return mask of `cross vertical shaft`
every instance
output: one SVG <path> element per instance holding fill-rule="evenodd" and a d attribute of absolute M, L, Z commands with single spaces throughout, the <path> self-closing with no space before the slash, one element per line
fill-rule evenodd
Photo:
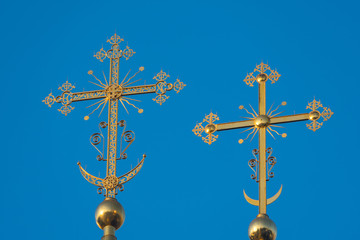
<path fill-rule="evenodd" d="M 267 202 L 266 195 L 266 128 L 263 127 L 259 129 L 259 213 L 267 214 L 266 213 Z M 259 115 L 265 115 L 266 113 L 266 83 L 267 82 L 263 81 L 259 83 Z"/>

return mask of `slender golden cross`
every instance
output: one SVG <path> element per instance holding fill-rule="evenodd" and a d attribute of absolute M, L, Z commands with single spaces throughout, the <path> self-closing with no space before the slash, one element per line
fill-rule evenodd
<path fill-rule="evenodd" d="M 127 46 L 122 51 L 119 44 L 124 40 L 116 34 L 106 41 L 111 44 L 111 48 L 107 52 L 102 48 L 93 56 L 102 62 L 108 57 L 110 60 L 110 68 L 109 81 L 106 80 L 105 73 L 103 82 L 93 75 L 93 70 L 87 73 L 91 75 L 98 81 L 94 84 L 102 88 L 101 90 L 97 90 L 80 92 L 71 92 L 75 87 L 67 81 L 58 89 L 62 91 L 62 94 L 56 97 L 51 93 L 42 101 L 50 107 L 55 103 L 61 103 L 62 107 L 58 110 L 65 115 L 71 112 L 74 108 L 70 104 L 74 102 L 101 99 L 89 107 L 98 106 L 87 116 L 84 117 L 85 121 L 89 119 L 89 115 L 91 114 L 102 106 L 101 113 L 108 102 L 108 123 L 102 123 L 101 127 L 108 127 L 107 140 L 107 171 L 105 179 L 98 178 L 86 172 L 79 163 L 80 170 L 82 174 L 89 182 L 106 190 L 105 197 L 115 197 L 116 189 L 122 187 L 122 184 L 130 180 L 140 169 L 144 160 L 145 154 L 138 165 L 128 173 L 119 177 L 116 176 L 116 161 L 120 158 L 117 158 L 117 147 L 118 125 L 124 126 L 124 121 L 118 122 L 118 103 L 120 102 L 127 111 L 125 104 L 131 105 L 137 109 L 140 114 L 144 111 L 129 101 L 140 101 L 127 97 L 133 95 L 154 93 L 158 94 L 153 100 L 162 105 L 169 97 L 165 95 L 167 91 L 173 90 L 179 93 L 186 85 L 178 79 L 172 84 L 165 81 L 170 76 L 161 70 L 154 78 L 157 82 L 156 84 L 131 86 L 142 79 L 131 81 L 138 73 L 143 71 L 145 67 L 140 67 L 138 71 L 132 77 L 128 77 L 130 70 L 119 84 L 119 63 L 121 58 L 129 59 L 135 52 Z M 133 140 L 130 133 L 124 131 L 121 137 L 130 144 Z M 94 141 L 100 140 L 96 135 Z"/>
<path fill-rule="evenodd" d="M 259 200 L 255 200 L 248 197 L 244 190 L 244 195 L 247 201 L 251 204 L 259 206 L 259 214 L 266 214 L 266 209 L 267 205 L 275 201 L 281 193 L 282 186 L 277 194 L 267 200 L 266 193 L 266 181 L 274 175 L 271 171 L 277 160 L 272 156 L 272 148 L 266 148 L 266 131 L 273 137 L 273 133 L 280 135 L 274 128 L 283 123 L 303 121 L 311 121 L 307 125 L 308 128 L 314 131 L 320 128 L 324 123 L 319 120 L 326 121 L 334 114 L 329 108 L 323 107 L 320 101 L 313 100 L 306 108 L 312 110 L 308 113 L 284 116 L 276 116 L 282 113 L 276 112 L 281 105 L 286 105 L 286 102 L 282 102 L 276 109 L 272 110 L 273 105 L 266 111 L 266 83 L 269 79 L 274 84 L 281 76 L 276 70 L 272 70 L 267 64 L 262 63 L 257 65 L 253 72 L 248 74 L 244 80 L 248 86 L 253 87 L 256 81 L 259 85 L 259 94 L 258 101 L 259 109 L 257 113 L 250 105 L 252 112 L 248 111 L 243 105 L 238 108 L 245 110 L 252 117 L 246 117 L 248 120 L 215 124 L 214 122 L 219 120 L 218 116 L 212 113 L 206 115 L 204 120 L 196 125 L 193 131 L 197 136 L 202 137 L 202 140 L 210 145 L 219 137 L 215 134 L 216 132 L 234 129 L 247 128 L 250 132 L 245 139 L 240 139 L 239 142 L 241 144 L 252 135 L 251 139 L 259 132 L 259 149 L 252 150 L 256 158 L 249 161 L 249 165 L 255 173 L 251 177 L 259 183 Z M 280 136 L 286 137 L 285 132 Z M 265 156 L 268 152 L 268 157 Z M 258 155 L 259 160 L 256 159 Z"/>

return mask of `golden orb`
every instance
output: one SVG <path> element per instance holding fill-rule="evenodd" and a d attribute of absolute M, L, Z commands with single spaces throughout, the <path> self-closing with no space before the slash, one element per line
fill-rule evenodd
<path fill-rule="evenodd" d="M 309 115 L 309 119 L 312 120 L 318 120 L 319 119 L 321 114 L 320 113 L 320 112 L 315 110 L 315 111 L 310 112 Z"/>
<path fill-rule="evenodd" d="M 277 228 L 274 222 L 265 214 L 259 214 L 250 224 L 249 226 L 248 233 L 250 240 L 275 240 L 277 235 Z"/>
<path fill-rule="evenodd" d="M 256 125 L 258 127 L 267 127 L 265 126 L 269 125 L 270 121 L 270 118 L 266 115 L 260 115 L 258 116 L 254 119 L 255 126 Z"/>
<path fill-rule="evenodd" d="M 216 126 L 213 124 L 208 124 L 205 128 L 205 132 L 209 134 L 214 133 L 216 130 Z"/>
<path fill-rule="evenodd" d="M 122 225 L 125 219 L 125 214 L 124 210 L 122 206 L 115 198 L 111 198 L 107 197 L 104 201 L 100 203 L 96 210 L 95 215 L 95 219 L 98 226 L 102 229 L 107 226 L 111 226 L 115 228 L 115 230 L 119 229 Z"/>
<path fill-rule="evenodd" d="M 84 120 L 88 121 L 86 120 L 89 120 L 89 116 L 85 116 L 84 119 Z"/>
<path fill-rule="evenodd" d="M 262 82 L 266 82 L 268 78 L 267 74 L 263 73 L 261 73 L 257 75 L 256 79 L 258 83 Z"/>

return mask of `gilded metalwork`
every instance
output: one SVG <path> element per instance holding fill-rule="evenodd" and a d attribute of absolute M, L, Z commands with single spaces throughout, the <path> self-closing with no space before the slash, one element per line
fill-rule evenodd
<path fill-rule="evenodd" d="M 309 102 L 308 106 L 305 108 L 312 110 L 309 115 L 309 119 L 312 122 L 305 125 L 311 130 L 315 132 L 318 129 L 323 125 L 323 122 L 319 122 L 316 120 L 320 120 L 321 116 L 323 121 L 328 121 L 326 120 L 330 119 L 333 114 L 333 112 L 328 108 L 323 106 L 320 101 L 316 101 L 315 99 L 311 102 Z M 322 108 L 322 112 L 321 110 Z"/>
<path fill-rule="evenodd" d="M 136 166 L 127 173 L 118 177 L 116 173 L 116 164 L 117 160 L 128 158 L 126 151 L 133 142 L 135 138 L 134 132 L 125 129 L 125 120 L 118 121 L 118 116 L 119 102 L 128 114 L 127 105 L 134 107 L 140 114 L 144 111 L 133 103 L 140 101 L 127 96 L 133 95 L 154 93 L 157 95 L 153 100 L 162 105 L 169 97 L 164 94 L 174 88 L 176 93 L 179 93 L 186 85 L 178 79 L 174 84 L 165 82 L 170 77 L 168 73 L 161 71 L 153 78 L 157 82 L 149 85 L 133 85 L 142 79 L 134 79 L 140 72 L 144 71 L 144 67 L 139 67 L 138 71 L 131 75 L 129 71 L 121 81 L 119 78 L 119 67 L 121 58 L 129 60 L 136 52 L 128 46 L 121 48 L 120 44 L 125 40 L 116 34 L 106 41 L 111 45 L 109 50 L 101 49 L 93 56 L 101 62 L 106 59 L 110 59 L 110 70 L 108 80 L 103 72 L 103 80 L 95 76 L 92 70 L 87 72 L 95 79 L 92 83 L 101 89 L 97 90 L 78 92 L 71 92 L 76 87 L 67 81 L 58 89 L 63 93 L 55 97 L 51 92 L 42 102 L 51 107 L 55 102 L 63 104 L 59 111 L 65 115 L 69 114 L 74 108 L 71 104 L 75 102 L 90 100 L 99 100 L 88 107 L 93 107 L 93 109 L 84 119 L 88 120 L 93 113 L 99 109 L 99 117 L 107 105 L 108 107 L 108 122 L 100 122 L 100 132 L 91 135 L 90 142 L 98 152 L 97 160 L 107 162 L 107 170 L 105 178 L 96 177 L 85 171 L 79 163 L 80 172 L 88 182 L 100 187 L 99 192 L 105 191 L 104 196 L 114 198 L 118 190 L 123 190 L 123 184 L 133 178 L 140 170 L 146 157 L 144 153 L 142 160 Z M 101 128 L 107 128 L 107 153 L 105 156 L 105 143 L 103 134 Z M 118 126 L 123 127 L 123 131 L 120 138 L 120 151 L 118 151 Z M 102 150 L 98 145 L 102 143 Z"/>
<path fill-rule="evenodd" d="M 277 82 L 281 76 L 276 70 L 272 70 L 267 64 L 262 63 L 257 65 L 253 72 L 248 74 L 244 80 L 248 86 L 253 87 L 256 81 L 259 86 L 259 94 L 258 98 L 259 108 L 257 112 L 250 104 L 251 111 L 248 110 L 242 105 L 238 108 L 247 112 L 250 116 L 244 118 L 247 120 L 225 123 L 217 123 L 204 119 L 203 122 L 197 124 L 193 130 L 194 134 L 202 138 L 203 141 L 209 144 L 213 143 L 217 139 L 218 135 L 213 135 L 218 131 L 223 131 L 227 130 L 245 128 L 244 132 L 248 132 L 245 138 L 239 140 L 240 145 L 251 136 L 251 141 L 258 132 L 259 134 L 259 148 L 253 151 L 254 158 L 247 163 L 252 170 L 251 178 L 259 183 L 259 200 L 255 200 L 248 197 L 244 191 L 245 199 L 251 204 L 259 206 L 259 214 L 266 214 L 266 206 L 276 200 L 280 196 L 282 189 L 282 185 L 277 194 L 267 200 L 266 195 L 266 182 L 275 175 L 272 170 L 276 163 L 276 159 L 272 154 L 272 148 L 266 148 L 266 133 L 269 133 L 274 139 L 276 134 L 286 138 L 287 133 L 280 133 L 274 128 L 282 127 L 278 124 L 310 120 L 312 122 L 306 125 L 311 130 L 315 131 L 324 124 L 318 120 L 326 121 L 334 114 L 329 108 L 325 107 L 318 101 L 314 100 L 308 104 L 307 108 L 312 111 L 308 113 L 285 116 L 279 116 L 282 112 L 277 111 L 281 106 L 285 106 L 287 103 L 283 102 L 277 107 L 273 109 L 273 104 L 268 110 L 266 107 L 266 83 L 269 79 L 273 83 Z M 204 121 L 208 123 L 205 127 L 203 125 Z M 204 131 L 208 135 L 204 138 Z M 216 114 L 216 120 L 219 120 Z M 212 116 L 212 113 L 207 116 Z"/>
<path fill-rule="evenodd" d="M 248 229 L 248 235 L 250 239 L 251 240 L 275 240 L 277 235 L 277 228 L 274 222 L 265 214 L 259 214 L 250 224 L 250 225 Z"/>
<path fill-rule="evenodd" d="M 194 134 L 200 137 L 202 137 L 202 140 L 210 145 L 214 142 L 215 142 L 218 137 L 218 135 L 216 135 L 212 134 L 216 131 L 216 125 L 214 125 L 215 120 L 216 121 L 220 119 L 219 118 L 216 114 L 210 113 L 209 115 L 205 115 L 205 117 L 202 122 L 197 124 L 193 130 Z M 207 124 L 204 128 L 203 123 L 207 123 Z M 203 135 L 204 131 L 206 135 L 205 136 Z"/>
<path fill-rule="evenodd" d="M 254 158 L 249 160 L 248 163 L 249 166 L 253 172 L 250 177 L 257 182 L 259 182 L 258 174 L 259 160 L 258 161 L 259 150 L 257 149 L 253 149 L 252 153 L 254 157 Z M 268 147 L 266 150 L 267 156 L 266 161 L 267 176 L 266 180 L 269 181 L 271 177 L 272 179 L 274 176 L 274 172 L 272 172 L 272 169 L 277 162 L 275 157 L 273 156 L 272 155 L 272 151 L 273 151 L 271 147 Z"/>
<path fill-rule="evenodd" d="M 279 79 L 281 75 L 276 70 L 272 70 L 267 64 L 262 63 L 258 65 L 257 65 L 253 72 L 248 74 L 244 80 L 245 83 L 251 87 L 255 86 L 253 85 L 255 81 L 261 82 L 261 81 L 265 82 L 268 78 L 271 82 L 271 83 L 275 83 Z M 257 73 L 260 73 L 256 76 L 253 75 Z"/>

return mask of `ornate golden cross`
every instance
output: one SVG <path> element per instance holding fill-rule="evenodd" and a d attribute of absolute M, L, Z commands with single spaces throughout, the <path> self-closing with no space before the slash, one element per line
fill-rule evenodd
<path fill-rule="evenodd" d="M 262 63 L 257 65 L 253 72 L 247 75 L 244 81 L 248 86 L 253 87 L 256 80 L 259 85 L 259 109 L 257 113 L 250 105 L 252 112 L 248 111 L 242 104 L 239 108 L 244 110 L 252 117 L 246 117 L 248 120 L 225 123 L 221 123 L 215 124 L 215 121 L 219 120 L 218 116 L 212 113 L 206 115 L 204 120 L 196 125 L 193 131 L 197 136 L 202 137 L 202 140 L 210 145 L 219 137 L 214 133 L 221 131 L 244 128 L 249 128 L 243 132 L 250 131 L 245 139 L 240 139 L 239 142 L 241 144 L 252 135 L 252 139 L 259 132 L 259 149 L 254 149 L 253 153 L 256 158 L 249 161 L 249 165 L 255 173 L 251 175 L 251 178 L 256 180 L 259 184 L 259 200 L 255 200 L 248 197 L 244 190 L 244 195 L 246 199 L 250 204 L 259 206 L 259 214 L 266 214 L 266 209 L 267 205 L 275 201 L 281 194 L 282 186 L 276 195 L 268 199 L 266 196 L 266 181 L 274 175 L 271 171 L 277 160 L 272 155 L 272 149 L 266 147 L 266 131 L 273 137 L 273 133 L 280 135 L 274 128 L 283 123 L 303 121 L 311 121 L 306 125 L 310 130 L 315 131 L 320 128 L 324 123 L 319 120 L 326 121 L 334 114 L 329 108 L 323 107 L 320 101 L 313 100 L 306 108 L 312 110 L 308 113 L 284 116 L 276 116 L 282 113 L 276 112 L 281 105 L 285 106 L 287 102 L 282 102 L 276 109 L 272 110 L 273 105 L 266 111 L 266 83 L 269 79 L 274 84 L 281 76 L 276 70 L 272 70 L 267 64 Z M 286 137 L 285 132 L 280 136 Z"/>
<path fill-rule="evenodd" d="M 98 178 L 86 172 L 78 162 L 80 170 L 85 179 L 91 183 L 100 187 L 100 190 L 105 189 L 105 193 L 106 197 L 115 197 L 117 189 L 122 189 L 124 183 L 128 181 L 136 175 L 141 168 L 146 155 L 144 154 L 142 159 L 135 168 L 126 174 L 119 177 L 116 176 L 116 160 L 127 158 L 125 151 L 134 140 L 133 131 L 125 131 L 125 125 L 125 121 L 122 120 L 118 122 L 118 103 L 120 102 L 126 110 L 125 103 L 138 109 L 139 114 L 144 111 L 129 101 L 140 101 L 127 97 L 133 95 L 154 93 L 158 94 L 153 100 L 162 105 L 169 97 L 165 95 L 167 91 L 173 90 L 179 93 L 186 85 L 178 79 L 174 84 L 167 83 L 166 79 L 171 76 L 161 70 L 154 78 L 157 82 L 157 84 L 130 86 L 142 79 L 131 81 L 138 73 L 143 71 L 145 67 L 140 67 L 138 71 L 132 77 L 128 77 L 130 70 L 119 84 L 119 63 L 121 58 L 129 59 L 135 52 L 127 46 L 124 50 L 120 50 L 120 43 L 124 40 L 116 34 L 106 41 L 111 44 L 111 48 L 107 52 L 102 48 L 93 56 L 102 62 L 108 57 L 110 60 L 110 68 L 109 81 L 106 80 L 105 73 L 103 82 L 93 75 L 93 71 L 87 72 L 97 80 L 97 83 L 92 83 L 103 89 L 97 90 L 81 92 L 71 92 L 75 87 L 67 81 L 58 89 L 62 91 L 62 94 L 56 97 L 51 93 L 42 101 L 50 107 L 55 103 L 61 103 L 62 107 L 58 110 L 65 115 L 71 112 L 74 108 L 70 104 L 74 102 L 101 99 L 89 107 L 96 105 L 98 106 L 88 115 L 83 118 L 88 121 L 90 115 L 102 106 L 100 114 L 108 103 L 108 123 L 103 122 L 99 124 L 101 128 L 108 128 L 107 139 L 107 157 L 105 160 L 102 154 L 98 156 L 98 160 L 102 160 L 107 161 L 107 171 L 105 179 Z M 120 150 L 120 156 L 117 158 L 117 149 L 118 125 L 124 129 L 120 139 L 125 141 L 128 145 L 124 150 Z M 94 146 L 100 143 L 102 134 L 94 134 L 91 138 L 91 142 Z"/>

